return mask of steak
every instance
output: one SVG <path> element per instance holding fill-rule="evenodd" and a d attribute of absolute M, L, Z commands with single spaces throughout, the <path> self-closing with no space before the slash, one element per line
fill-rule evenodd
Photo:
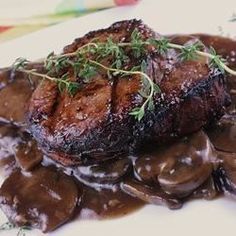
<path fill-rule="evenodd" d="M 60 93 L 56 84 L 50 81 L 45 80 L 36 89 L 33 94 L 29 105 L 27 118 L 30 131 L 46 154 L 53 159 L 64 165 L 78 165 L 82 162 L 89 161 L 102 161 L 108 158 L 112 158 L 136 150 L 146 143 L 154 141 L 158 145 L 169 141 L 174 138 L 186 135 L 196 131 L 218 119 L 223 115 L 226 106 L 230 105 L 230 98 L 225 88 L 225 77 L 219 70 L 211 69 L 206 60 L 179 61 L 178 52 L 170 48 L 165 56 L 161 55 L 153 49 L 148 49 L 145 58 L 147 65 L 147 73 L 155 83 L 159 85 L 161 92 L 154 97 L 154 111 L 146 111 L 143 119 L 139 121 L 129 114 L 133 108 L 143 105 L 144 98 L 138 93 L 142 86 L 142 78 L 136 74 L 123 77 L 115 75 L 111 80 L 104 71 L 99 71 L 90 82 L 86 84 L 72 98 L 66 91 Z M 140 21 L 136 20 L 118 22 L 106 29 L 90 32 L 83 37 L 76 39 L 71 45 L 64 47 L 64 53 L 74 52 L 78 48 L 96 38 L 100 43 L 110 37 L 116 42 L 128 42 L 135 28 L 139 31 L 143 39 L 161 36 Z M 129 65 L 137 62 L 137 58 L 130 58 Z M 70 78 L 78 80 L 81 78 Z"/>

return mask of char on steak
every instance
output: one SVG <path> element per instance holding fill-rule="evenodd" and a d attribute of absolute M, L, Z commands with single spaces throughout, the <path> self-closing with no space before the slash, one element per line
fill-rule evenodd
<path fill-rule="evenodd" d="M 147 74 L 161 87 L 161 93 L 157 94 L 154 99 L 155 111 L 146 111 L 143 119 L 139 121 L 129 114 L 132 109 L 143 104 L 144 99 L 139 93 L 142 83 L 140 76 L 135 75 L 123 77 L 115 76 L 110 80 L 106 72 L 100 71 L 72 97 L 66 92 L 60 93 L 56 84 L 45 80 L 37 88 L 32 95 L 28 110 L 28 124 L 32 134 L 47 155 L 53 159 L 65 165 L 76 165 L 86 160 L 98 161 L 113 157 L 139 148 L 147 142 L 154 141 L 158 144 L 166 142 L 174 137 L 182 136 L 196 131 L 222 116 L 226 107 L 230 102 L 230 98 L 225 89 L 225 77 L 220 71 L 210 69 L 207 61 L 202 59 L 189 61 L 179 61 L 178 52 L 170 48 L 166 55 L 161 55 L 153 49 L 148 49 L 145 58 L 147 65 Z M 136 20 L 118 22 L 106 29 L 90 32 L 83 37 L 76 39 L 71 45 L 64 47 L 64 53 L 74 52 L 78 48 L 94 39 L 103 42 L 110 36 L 115 42 L 128 42 L 134 29 L 138 30 L 144 39 L 161 36 L 140 21 Z M 131 57 L 125 68 L 137 63 L 137 59 Z M 109 58 L 103 62 L 109 65 Z M 81 80 L 72 76 L 73 80 Z"/>

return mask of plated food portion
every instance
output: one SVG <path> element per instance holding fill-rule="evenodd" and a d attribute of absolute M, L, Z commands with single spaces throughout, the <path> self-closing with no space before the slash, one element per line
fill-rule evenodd
<path fill-rule="evenodd" d="M 194 198 L 204 198 L 209 200 L 221 195 L 235 193 L 236 127 L 235 97 L 236 93 L 236 42 L 227 38 L 205 35 L 174 35 L 163 37 L 138 20 L 116 22 L 108 28 L 91 32 L 67 46 L 60 55 L 49 54 L 43 62 L 33 63 L 21 58 L 10 68 L 2 69 L 0 75 L 0 164 L 5 180 L 0 189 L 0 206 L 12 224 L 40 229 L 44 232 L 50 232 L 71 219 L 104 218 L 124 215 L 146 204 L 164 205 L 172 209 L 178 209 L 187 201 Z"/>

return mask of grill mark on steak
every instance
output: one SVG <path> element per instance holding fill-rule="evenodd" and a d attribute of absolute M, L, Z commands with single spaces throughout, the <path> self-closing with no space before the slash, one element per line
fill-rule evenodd
<path fill-rule="evenodd" d="M 148 56 L 144 58 L 148 64 L 147 73 L 154 81 L 160 85 L 162 93 L 154 98 L 155 112 L 146 111 L 144 118 L 139 122 L 129 115 L 129 111 L 143 103 L 143 99 L 138 93 L 141 86 L 140 76 L 115 77 L 112 84 L 108 81 L 107 76 L 102 70 L 98 75 L 72 98 L 66 93 L 59 94 L 56 88 L 47 81 L 43 82 L 42 87 L 38 87 L 33 94 L 29 107 L 28 121 L 31 132 L 47 155 L 65 165 L 78 164 L 86 160 L 100 161 L 136 149 L 146 142 L 155 141 L 159 143 L 167 142 L 173 138 L 191 133 L 205 126 L 213 120 L 218 118 L 223 114 L 225 106 L 229 105 L 229 96 L 225 90 L 225 77 L 218 71 L 211 71 L 204 60 L 182 62 L 178 60 L 176 51 L 171 49 L 165 58 L 154 51 L 148 52 Z M 151 37 L 161 37 L 139 21 L 131 20 L 116 23 L 106 29 L 91 32 L 63 49 L 65 54 L 73 51 L 97 37 L 103 43 L 109 35 L 115 41 L 129 41 L 132 32 L 136 27 L 145 39 Z M 132 57 L 130 62 L 126 66 L 131 66 L 137 62 Z M 52 111 L 52 105 L 58 100 L 54 113 Z"/>
<path fill-rule="evenodd" d="M 110 119 L 109 119 L 111 123 L 113 120 L 113 116 L 115 109 L 114 105 L 115 106 L 116 95 L 116 91 L 117 83 L 118 81 L 116 77 L 115 76 L 111 82 L 112 86 L 111 87 L 111 95 L 110 110 Z"/>

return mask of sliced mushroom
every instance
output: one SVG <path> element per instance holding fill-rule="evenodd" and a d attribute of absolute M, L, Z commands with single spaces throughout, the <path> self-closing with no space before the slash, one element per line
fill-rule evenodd
<path fill-rule="evenodd" d="M 14 127 L 12 127 L 7 125 L 1 126 L 0 124 L 0 159 L 6 158 L 10 156 L 14 156 L 15 149 L 16 147 L 21 141 L 20 135 L 18 134 L 18 130 Z"/>
<path fill-rule="evenodd" d="M 133 164 L 134 168 L 135 176 L 139 181 L 142 181 L 146 183 L 150 183 L 151 184 L 156 182 L 157 180 L 157 176 L 160 174 L 161 170 L 165 164 L 165 156 L 161 154 L 163 150 L 163 148 L 155 151 L 153 151 L 139 155 L 137 159 L 133 161 L 135 162 Z"/>
<path fill-rule="evenodd" d="M 82 195 L 82 191 L 78 189 L 72 178 L 69 177 L 62 173 L 57 172 L 48 168 L 41 167 L 32 172 L 21 172 L 19 169 L 11 174 L 4 182 L 0 190 L 0 205 L 2 209 L 11 222 L 19 226 L 28 225 L 34 228 L 38 228 L 45 232 L 51 231 L 70 219 L 78 202 Z"/>
<path fill-rule="evenodd" d="M 14 124 L 18 126 L 21 126 L 25 124 L 25 111 L 26 111 L 25 107 L 32 93 L 32 90 L 30 84 L 27 79 L 15 79 L 17 80 L 13 80 L 2 88 L 1 90 L 0 88 L 0 117 L 1 119 Z M 8 77 L 5 79 L 10 79 L 10 75 L 6 73 L 7 74 L 4 74 L 0 73 L 0 82 L 2 79 L 2 75 L 4 78 L 4 76 Z"/>
<path fill-rule="evenodd" d="M 15 148 L 20 142 L 21 140 L 17 132 L 17 129 L 14 128 L 7 125 L 3 126 L 0 126 L 0 169 L 1 173 L 3 176 L 7 176 L 14 171 L 14 170 L 17 166 L 14 156 Z"/>
<path fill-rule="evenodd" d="M 217 178 L 219 186 L 220 189 L 225 192 L 230 192 L 234 194 L 236 194 L 236 153 L 219 152 L 219 157 L 221 161 L 220 165 L 217 171 Z"/>
<path fill-rule="evenodd" d="M 158 180 L 161 186 L 166 192 L 180 196 L 186 196 L 192 192 L 202 184 L 206 181 L 206 180 L 211 174 L 213 168 L 211 162 L 215 156 L 213 152 L 212 146 L 207 136 L 203 132 L 199 132 L 190 137 L 184 144 L 183 142 L 171 147 L 164 155 L 166 156 L 167 160 L 159 176 L 158 175 Z"/>
<path fill-rule="evenodd" d="M 230 115 L 228 114 L 223 117 L 222 117 L 220 121 L 216 123 L 217 124 L 208 131 L 208 135 L 215 148 L 219 150 L 228 152 L 232 152 L 236 153 L 236 114 L 232 114 Z"/>
<path fill-rule="evenodd" d="M 209 200 L 213 199 L 218 196 L 219 192 L 217 190 L 215 185 L 214 180 L 212 177 L 208 177 L 210 178 L 208 179 L 192 193 L 190 197 L 193 198 L 201 199 L 203 198 L 207 200 Z"/>
<path fill-rule="evenodd" d="M 10 68 L 0 69 L 0 108 L 1 106 L 0 113 L 0 120 L 13 124 L 17 126 L 25 126 L 25 115 L 27 104 L 30 98 L 33 91 L 39 82 L 38 78 L 36 76 L 32 76 L 29 81 L 28 75 L 21 72 L 14 71 Z M 33 69 L 39 71 L 44 71 L 42 63 L 34 63 L 28 66 L 29 69 Z"/>
<path fill-rule="evenodd" d="M 43 154 L 42 153 L 37 146 L 37 143 L 33 140 L 29 140 L 25 142 L 22 142 L 16 147 L 15 158 L 18 164 L 19 164 L 22 169 L 27 171 L 31 170 L 41 162 L 43 158 Z"/>
<path fill-rule="evenodd" d="M 145 185 L 143 183 L 133 180 L 127 180 L 121 183 L 121 189 L 126 193 L 143 201 L 147 203 L 158 205 L 166 205 L 168 208 L 173 209 L 178 209 L 182 207 L 182 202 L 176 198 L 174 198 L 164 192 L 161 188 L 157 188 L 157 186 L 153 187 Z"/>
<path fill-rule="evenodd" d="M 121 190 L 119 184 L 113 185 L 111 189 L 107 189 L 103 188 L 96 189 L 84 186 L 84 191 L 83 198 L 81 204 L 82 208 L 79 215 L 79 218 L 87 219 L 90 218 L 100 218 L 115 217 L 123 215 L 126 213 L 133 211 L 138 208 L 144 205 L 144 202 L 125 193 Z"/>
<path fill-rule="evenodd" d="M 210 175 L 212 170 L 212 166 L 211 162 L 215 155 L 208 137 L 201 131 L 172 145 L 165 148 L 159 149 L 157 151 L 150 154 L 139 157 L 134 163 L 135 175 L 141 180 L 147 183 L 155 182 L 161 186 L 163 190 L 170 194 L 173 194 L 179 197 L 184 197 L 188 195 L 201 185 Z"/>
<path fill-rule="evenodd" d="M 105 183 L 115 183 L 119 181 L 129 170 L 131 166 L 131 164 L 130 160 L 126 157 L 115 160 L 108 160 L 101 163 L 90 165 L 83 166 L 79 166 L 75 169 L 75 173 L 74 173 L 81 181 L 90 183 L 92 182 L 104 184 Z"/>

